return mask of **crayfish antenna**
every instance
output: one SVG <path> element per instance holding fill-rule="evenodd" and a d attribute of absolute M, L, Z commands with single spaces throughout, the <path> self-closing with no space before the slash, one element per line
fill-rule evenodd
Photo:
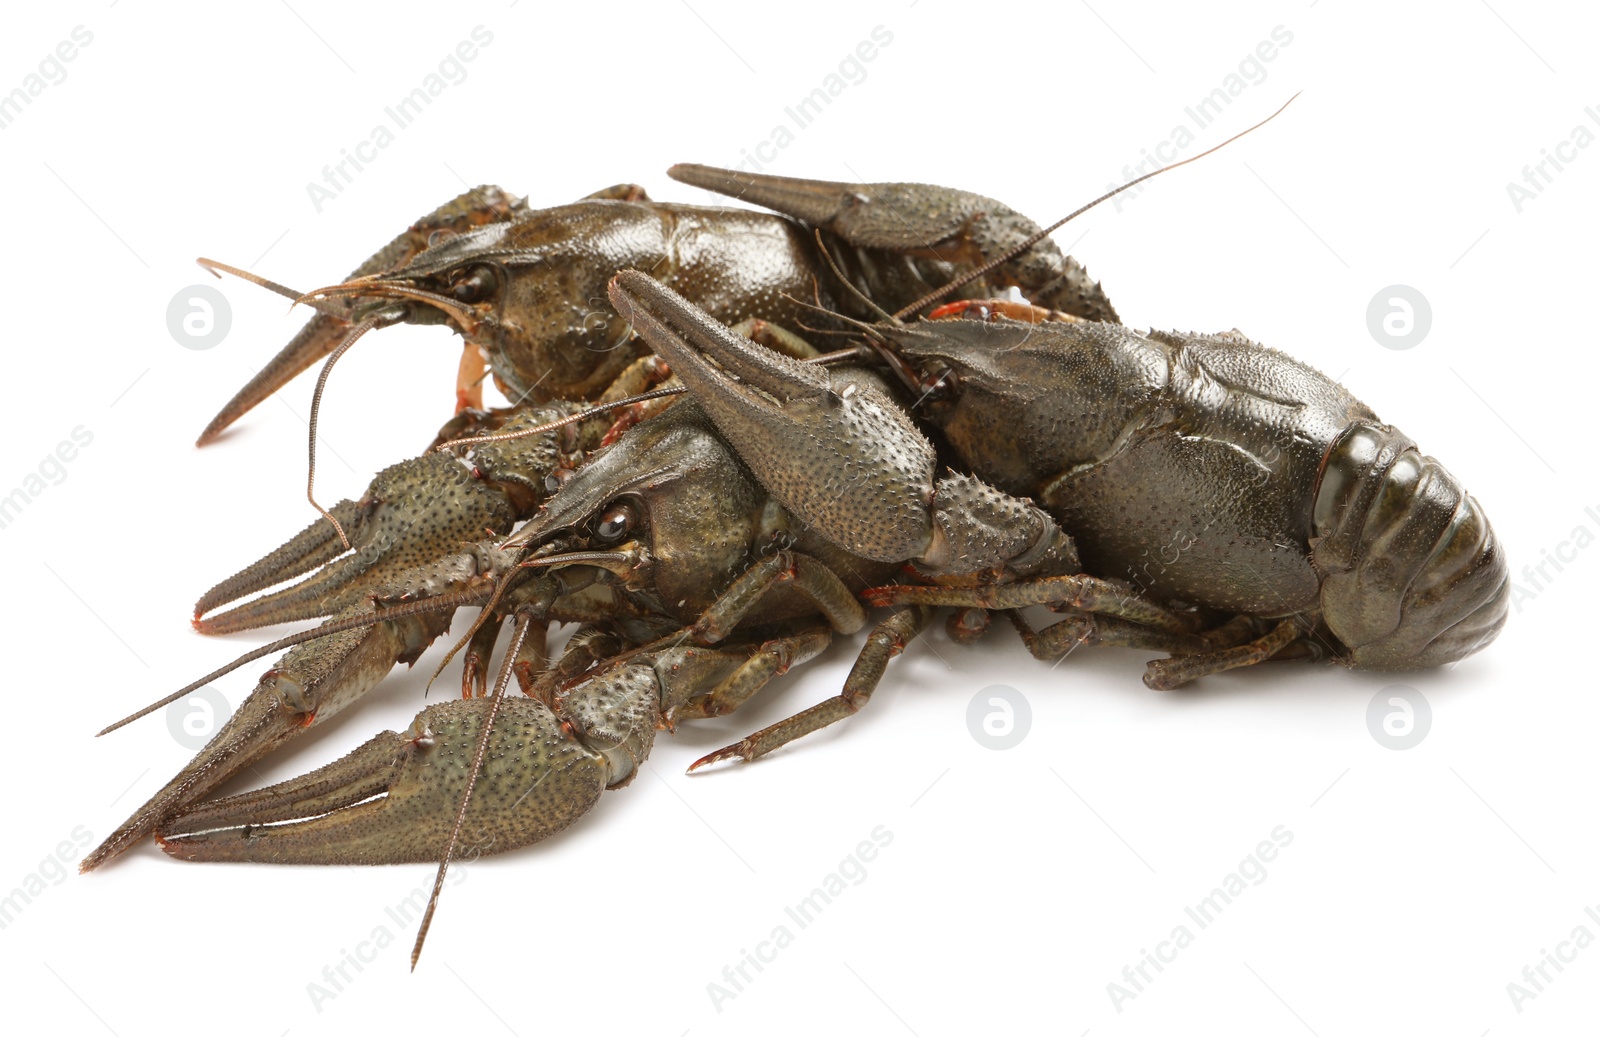
<path fill-rule="evenodd" d="M 195 260 L 199 266 L 220 278 L 221 273 L 226 273 L 269 290 L 274 293 L 297 302 L 304 300 L 304 293 L 289 288 L 252 272 L 204 257 L 199 257 Z M 321 314 L 331 317 L 348 324 L 349 309 L 324 300 L 305 300 L 306 304 Z"/>
<path fill-rule="evenodd" d="M 439 901 L 449 864 L 458 844 L 474 787 L 481 773 L 491 734 L 505 696 L 517 656 L 526 640 L 531 624 L 540 610 L 526 608 L 518 610 L 515 629 L 493 692 L 489 714 L 482 726 L 448 842 L 441 857 L 429 901 L 421 920 L 410 958 L 410 969 L 414 972 Z"/>
<path fill-rule="evenodd" d="M 284 649 L 356 628 L 435 611 L 482 604 L 489 599 L 487 589 L 474 589 L 388 607 L 381 607 L 369 614 L 330 619 L 316 627 L 287 636 L 248 652 L 172 693 L 109 725 L 97 732 L 96 737 L 104 736 L 174 702 L 248 663 Z"/>
<path fill-rule="evenodd" d="M 355 327 L 328 357 L 320 372 L 313 396 L 308 424 L 308 469 L 306 495 L 309 502 L 333 527 L 346 551 L 351 550 L 351 543 L 341 523 L 335 516 L 316 501 L 314 494 L 314 484 L 316 468 L 316 443 L 322 398 L 328 377 L 333 367 L 349 348 L 376 325 L 370 317 Z"/>
<path fill-rule="evenodd" d="M 1075 210 L 1059 220 L 1029 236 L 998 257 L 930 292 L 895 313 L 894 318 L 906 317 L 943 298 L 1021 255 L 1070 221 L 1110 199 L 1154 177 L 1206 157 L 1272 121 L 1302 93 L 1298 91 L 1272 114 L 1203 152 L 1144 174 L 1117 187 Z"/>
<path fill-rule="evenodd" d="M 314 392 L 308 422 L 308 470 L 306 496 L 313 507 L 332 524 L 345 550 L 351 550 L 351 543 L 338 519 L 315 500 L 314 485 L 316 466 L 316 445 L 321 403 L 328 377 L 337 361 L 358 341 L 371 330 L 404 321 L 407 312 L 402 308 L 390 308 L 369 316 L 354 327 L 328 357 L 321 370 Z"/>
<path fill-rule="evenodd" d="M 831 251 L 827 247 L 821 229 L 817 228 L 814 232 L 817 247 L 837 280 L 860 302 L 872 313 L 876 315 L 883 321 L 894 324 L 900 323 L 896 316 L 886 311 L 867 295 L 846 276 Z"/>
<path fill-rule="evenodd" d="M 424 696 L 430 690 L 433 684 L 459 652 L 470 645 L 473 640 L 486 625 L 493 619 L 496 609 L 511 583 L 522 572 L 518 566 L 506 571 L 496 582 L 493 591 L 468 631 L 451 646 L 430 676 L 424 688 Z"/>
<path fill-rule="evenodd" d="M 543 434 L 567 426 L 575 424 L 617 409 L 652 400 L 680 394 L 686 391 L 684 386 L 667 386 L 597 405 L 550 422 L 511 432 L 490 434 L 452 439 L 437 444 L 434 449 L 440 452 L 447 452 L 459 446 L 471 446 L 510 441 Z"/>

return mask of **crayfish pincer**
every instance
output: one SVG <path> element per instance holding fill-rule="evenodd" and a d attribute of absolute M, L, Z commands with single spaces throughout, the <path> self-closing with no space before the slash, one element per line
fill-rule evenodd
<path fill-rule="evenodd" d="M 1208 672 L 1271 658 L 1326 657 L 1357 667 L 1402 670 L 1450 663 L 1490 643 L 1505 622 L 1509 600 L 1508 566 L 1482 509 L 1451 474 L 1332 379 L 1240 334 L 1140 333 L 1121 326 L 1060 319 L 1036 322 L 1001 316 L 1002 304 L 965 303 L 946 308 L 974 318 L 874 325 L 866 332 L 917 396 L 919 417 L 939 429 L 967 469 L 1009 492 L 1036 497 L 1075 536 L 1087 571 L 1126 581 L 1153 596 L 1247 617 L 1266 628 L 1252 644 L 1229 652 L 1156 661 L 1145 678 L 1152 686 L 1173 687 Z"/>

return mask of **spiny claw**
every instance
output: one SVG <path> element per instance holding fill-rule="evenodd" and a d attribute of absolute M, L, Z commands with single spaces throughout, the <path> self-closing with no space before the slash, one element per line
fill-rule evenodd
<path fill-rule="evenodd" d="M 891 182 L 866 184 L 802 179 L 750 173 L 694 164 L 677 164 L 667 171 L 676 180 L 766 207 L 831 232 L 853 246 L 894 251 L 977 265 L 997 258 L 1041 229 L 1037 224 L 997 200 L 969 192 L 925 184 Z M 1098 283 L 1091 281 L 1084 268 L 1046 237 L 990 275 L 995 285 L 1019 287 L 1034 303 L 1092 320 L 1118 323 L 1117 313 Z"/>
<path fill-rule="evenodd" d="M 460 549 L 460 544 L 483 539 L 485 530 L 508 533 L 517 516 L 503 494 L 477 477 L 453 456 L 430 453 L 393 466 L 377 474 L 360 502 L 342 501 L 331 509 L 350 539 L 353 551 L 347 555 L 332 524 L 320 518 L 281 547 L 205 593 L 195 605 L 194 627 L 204 634 L 219 634 L 329 615 L 389 588 L 404 571 Z M 219 606 L 300 575 L 319 564 L 324 567 L 301 582 L 210 618 L 200 618 Z"/>
<path fill-rule="evenodd" d="M 262 790 L 195 807 L 163 824 L 158 837 L 164 851 L 183 860 L 323 864 L 374 864 L 437 861 L 448 841 L 491 699 L 447 701 L 424 710 L 406 733 L 385 732 L 339 761 L 311 773 Z M 563 829 L 592 807 L 606 786 L 607 766 L 603 757 L 571 736 L 548 707 L 534 699 L 511 697 L 502 701 L 465 817 L 456 858 L 512 849 L 535 842 Z"/>
<path fill-rule="evenodd" d="M 332 523 L 320 518 L 279 548 L 208 591 L 196 604 L 194 627 L 207 635 L 326 616 L 373 596 L 387 597 L 415 590 L 405 581 L 419 567 L 431 565 L 460 553 L 462 545 L 483 540 L 486 531 L 503 536 L 545 497 L 547 476 L 582 453 L 576 430 L 562 429 L 522 438 L 458 447 L 460 454 L 431 451 L 380 471 L 359 502 L 343 501 L 331 508 L 354 548 L 347 555 Z M 473 433 L 516 433 L 566 417 L 579 407 L 560 402 L 509 413 L 466 415 L 447 423 L 440 436 L 453 439 L 468 426 Z M 298 583 L 213 617 L 200 618 L 218 607 L 306 573 L 320 564 L 320 570 Z"/>
<path fill-rule="evenodd" d="M 212 739 L 172 780 L 136 811 L 80 864 L 85 873 L 121 854 L 191 803 L 198 801 L 234 774 L 306 729 L 331 717 L 376 685 L 398 661 L 412 661 L 450 624 L 450 612 L 417 615 L 344 631 L 296 646 L 262 677 L 257 686 Z M 373 609 L 369 604 L 347 610 L 347 615 Z"/>
<path fill-rule="evenodd" d="M 978 215 L 992 209 L 1010 211 L 1000 203 L 969 192 L 923 184 L 898 182 L 858 184 L 756 174 L 682 162 L 669 168 L 667 174 L 675 180 L 756 204 L 835 233 L 852 244 L 864 247 L 903 250 L 924 249 L 956 235 Z"/>
<path fill-rule="evenodd" d="M 933 494 L 934 453 L 932 447 L 870 373 L 856 369 L 835 370 L 801 363 L 738 336 L 665 286 L 638 271 L 622 271 L 610 283 L 611 302 L 677 374 L 760 481 L 784 505 L 832 541 L 863 557 L 889 562 L 918 557 L 926 550 L 933 530 L 929 509 Z"/>
<path fill-rule="evenodd" d="M 454 699 L 421 712 L 406 733 L 385 732 L 334 764 L 266 789 L 192 807 L 166 819 L 158 831 L 164 850 L 186 860 L 248 860 L 279 863 L 397 863 L 438 860 L 447 845 L 494 698 Z M 628 785 L 647 756 L 668 712 L 685 704 L 709 677 L 723 678 L 752 652 L 715 653 L 679 646 L 662 649 L 583 680 L 577 688 L 554 695 L 553 703 L 519 696 L 502 697 L 469 802 L 456 855 L 502 852 L 532 843 L 567 826 L 592 807 L 602 790 Z"/>

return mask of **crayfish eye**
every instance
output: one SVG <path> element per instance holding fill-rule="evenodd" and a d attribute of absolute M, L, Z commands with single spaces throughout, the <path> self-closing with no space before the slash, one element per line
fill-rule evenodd
<path fill-rule="evenodd" d="M 479 302 L 493 293 L 497 286 L 497 278 L 494 271 L 486 266 L 475 266 L 451 286 L 450 293 L 457 301 L 469 304 Z"/>
<path fill-rule="evenodd" d="M 594 527 L 594 534 L 597 539 L 609 543 L 617 541 L 629 533 L 637 525 L 638 519 L 637 511 L 631 503 L 621 502 L 612 505 L 604 511 Z"/>

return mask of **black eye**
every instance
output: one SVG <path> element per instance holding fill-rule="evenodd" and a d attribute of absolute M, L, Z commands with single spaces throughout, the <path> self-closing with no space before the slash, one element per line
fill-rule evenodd
<path fill-rule="evenodd" d="M 458 301 L 469 304 L 479 302 L 493 293 L 497 286 L 497 279 L 493 270 L 485 266 L 475 266 L 451 286 L 451 295 Z"/>
<path fill-rule="evenodd" d="M 608 507 L 601 515 L 594 528 L 594 534 L 597 539 L 608 543 L 618 541 L 636 526 L 638 519 L 636 510 L 631 503 L 619 502 Z"/>

